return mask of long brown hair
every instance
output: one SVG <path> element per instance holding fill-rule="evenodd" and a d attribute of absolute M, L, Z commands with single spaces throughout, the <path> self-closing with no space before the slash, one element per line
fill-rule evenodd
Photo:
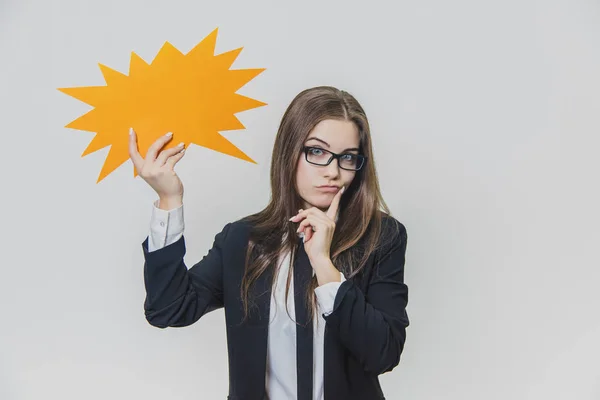
<path fill-rule="evenodd" d="M 296 188 L 296 168 L 306 139 L 314 127 L 322 120 L 331 119 L 351 121 L 358 127 L 361 154 L 367 157 L 365 163 L 356 174 L 350 186 L 346 188 L 339 205 L 339 212 L 330 252 L 333 264 L 344 268 L 344 274 L 348 279 L 360 272 L 372 252 L 378 248 L 382 222 L 381 211 L 391 214 L 381 195 L 372 148 L 369 124 L 364 110 L 355 98 L 347 92 L 330 86 L 318 86 L 300 92 L 293 100 L 283 115 L 274 144 L 270 171 L 271 195 L 269 203 L 263 210 L 244 219 L 252 225 L 246 256 L 246 267 L 241 286 L 241 296 L 246 320 L 248 315 L 250 286 L 269 268 L 277 268 L 280 254 L 284 251 L 292 251 L 290 260 L 294 260 L 298 245 L 296 225 L 288 221 L 304 204 Z M 308 316 L 312 319 L 316 305 L 314 290 L 318 284 L 315 275 L 307 292 Z M 286 285 L 286 303 L 293 270 L 291 264 Z M 276 280 L 275 272 L 271 286 Z"/>

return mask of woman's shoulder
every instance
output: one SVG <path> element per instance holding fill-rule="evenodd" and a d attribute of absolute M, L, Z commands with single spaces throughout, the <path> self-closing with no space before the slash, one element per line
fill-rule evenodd
<path fill-rule="evenodd" d="M 407 230 L 405 225 L 397 219 L 391 215 L 381 211 L 381 225 L 378 248 L 378 252 L 383 255 L 391 251 L 399 246 L 406 246 L 407 238 Z"/>
<path fill-rule="evenodd" d="M 406 237 L 407 231 L 405 225 L 393 216 L 382 211 L 380 211 L 381 219 L 381 234 L 382 238 L 388 238 L 390 237 L 394 238 L 401 237 Z"/>
<path fill-rule="evenodd" d="M 256 214 L 252 214 L 240 217 L 234 218 L 236 219 L 231 219 L 227 222 L 225 224 L 222 231 L 227 238 L 247 238 L 255 224 Z"/>
<path fill-rule="evenodd" d="M 248 221 L 247 217 L 240 217 L 240 218 L 228 220 L 223 227 L 222 232 L 226 237 L 237 236 L 248 232 L 251 226 L 250 222 Z"/>

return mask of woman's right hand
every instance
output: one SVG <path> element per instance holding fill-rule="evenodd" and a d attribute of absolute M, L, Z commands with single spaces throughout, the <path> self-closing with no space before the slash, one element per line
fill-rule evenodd
<path fill-rule="evenodd" d="M 138 150 L 136 132 L 130 127 L 129 150 L 129 155 L 139 175 L 154 189 L 161 199 L 179 198 L 183 196 L 183 184 L 175 172 L 174 169 L 175 164 L 183 157 L 185 150 L 183 142 L 173 148 L 161 151 L 157 154 L 162 147 L 171 139 L 172 135 L 168 134 L 162 136 L 158 139 L 149 147 L 145 159 L 141 156 Z"/>

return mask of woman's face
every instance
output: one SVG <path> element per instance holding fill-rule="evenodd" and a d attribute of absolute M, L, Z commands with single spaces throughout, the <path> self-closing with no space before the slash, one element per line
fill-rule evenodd
<path fill-rule="evenodd" d="M 357 172 L 340 168 L 336 159 L 332 160 L 330 164 L 326 166 L 315 165 L 308 162 L 303 152 L 298 162 L 296 179 L 298 192 L 304 201 L 303 210 L 314 206 L 326 212 L 337 192 L 318 187 L 326 185 L 335 186 L 340 189 L 344 185 L 347 191 Z M 359 133 L 355 124 L 350 121 L 327 119 L 317 124 L 304 141 L 304 145 L 324 149 L 338 154 L 345 153 L 359 154 Z M 317 149 L 316 154 L 320 153 Z"/>

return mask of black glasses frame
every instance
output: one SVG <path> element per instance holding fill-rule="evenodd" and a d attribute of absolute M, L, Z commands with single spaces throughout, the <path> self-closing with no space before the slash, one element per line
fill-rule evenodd
<path fill-rule="evenodd" d="M 325 149 L 320 147 L 310 146 L 304 146 L 303 149 L 305 156 L 306 161 L 314 165 L 325 166 L 329 165 L 333 159 L 337 159 L 339 167 L 345 170 L 353 171 L 357 171 L 361 169 L 364 165 L 364 163 L 367 158 L 366 156 L 360 154 L 348 153 L 337 154 Z M 321 164 L 312 162 L 308 160 L 308 152 L 313 149 L 317 149 L 324 152 L 329 153 L 331 156 L 326 164 Z M 357 157 L 360 164 L 357 169 L 345 168 L 340 165 L 339 157 L 349 154 Z"/>

